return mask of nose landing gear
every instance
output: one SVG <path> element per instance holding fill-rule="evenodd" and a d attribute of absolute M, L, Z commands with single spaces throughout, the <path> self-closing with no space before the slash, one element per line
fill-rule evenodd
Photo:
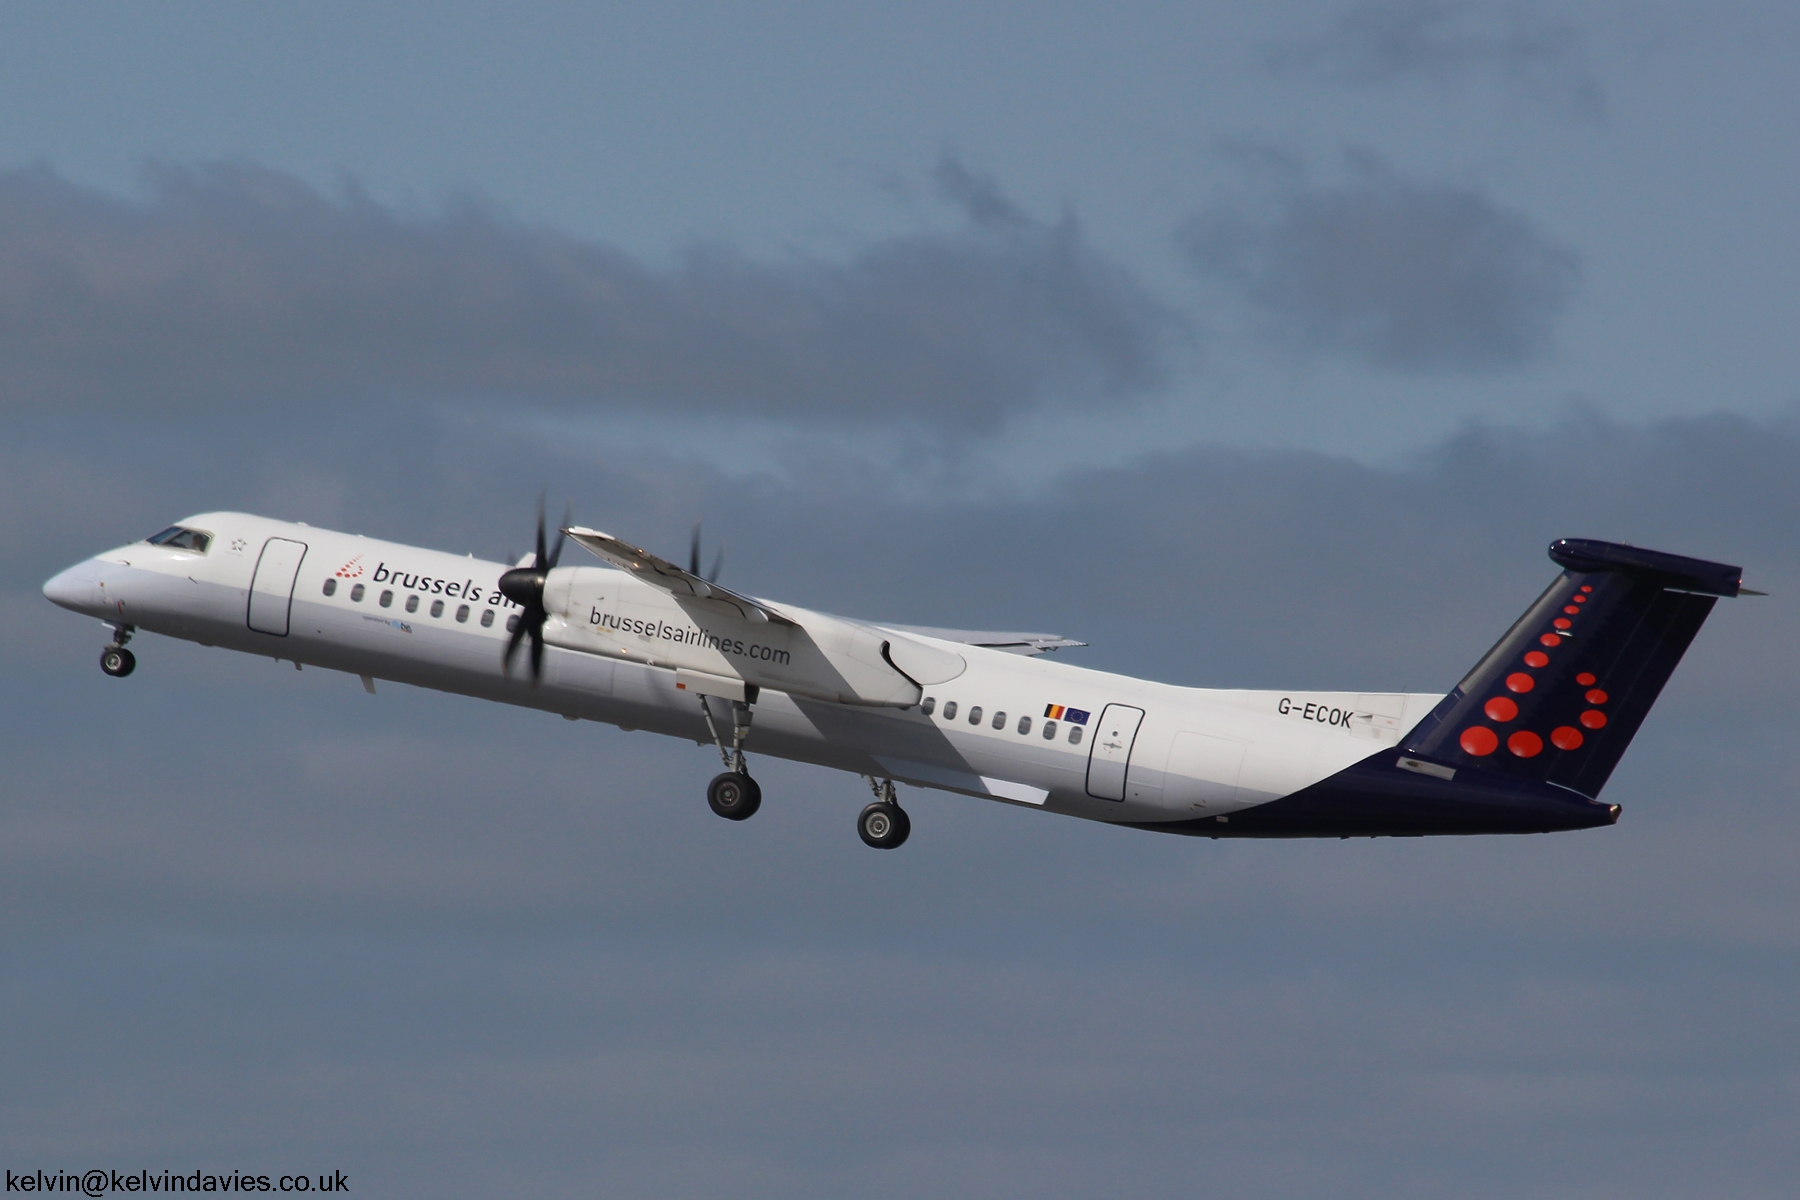
<path fill-rule="evenodd" d="M 857 829 L 863 842 L 873 848 L 888 850 L 897 849 L 906 841 L 910 833 L 910 818 L 898 804 L 893 783 L 889 780 L 877 781 L 870 776 L 869 782 L 877 801 L 864 808 L 858 818 Z"/>
<path fill-rule="evenodd" d="M 112 643 L 104 648 L 100 657 L 101 670 L 108 676 L 120 678 L 130 675 L 136 667 L 135 655 L 125 647 L 133 632 L 133 627 L 128 625 L 112 625 L 114 636 Z"/>

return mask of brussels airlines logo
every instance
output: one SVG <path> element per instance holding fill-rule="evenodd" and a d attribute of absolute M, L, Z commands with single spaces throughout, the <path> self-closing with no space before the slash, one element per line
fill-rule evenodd
<path fill-rule="evenodd" d="M 483 602 L 483 585 L 471 579 L 457 581 L 420 574 L 406 573 L 399 569 L 389 569 L 382 560 L 369 578 L 374 584 L 391 583 L 394 587 L 420 593 L 463 599 L 493 607 L 514 608 L 519 607 L 495 587 Z M 338 574 L 353 567 L 358 575 L 364 568 L 353 558 Z"/>
<path fill-rule="evenodd" d="M 359 578 L 365 573 L 365 569 L 360 560 L 362 556 L 358 555 L 347 562 L 335 572 L 336 577 L 344 579 L 352 579 Z"/>
<path fill-rule="evenodd" d="M 639 636 L 648 639 L 702 647 L 723 653 L 783 665 L 789 664 L 791 658 L 789 650 L 744 641 L 688 625 L 683 626 L 671 625 L 661 620 L 635 619 L 601 611 L 596 607 L 591 607 L 590 626 Z"/>

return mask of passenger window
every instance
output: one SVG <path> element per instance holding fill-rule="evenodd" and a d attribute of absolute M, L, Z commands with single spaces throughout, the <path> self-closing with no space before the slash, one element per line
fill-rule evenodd
<path fill-rule="evenodd" d="M 459 606 L 454 619 L 459 623 L 466 623 L 469 617 L 471 609 L 469 605 L 465 604 Z"/>
<path fill-rule="evenodd" d="M 1021 716 L 1018 722 L 1017 729 L 1018 734 L 1023 735 L 1029 734 L 1032 724 L 1032 718 L 1029 714 Z"/>
<path fill-rule="evenodd" d="M 394 596 L 393 590 L 384 590 L 381 594 L 378 602 L 380 606 L 385 608 L 391 606 Z"/>
<path fill-rule="evenodd" d="M 329 577 L 325 579 L 323 586 L 323 594 L 328 597 L 333 596 L 337 589 L 337 581 L 335 577 Z"/>
<path fill-rule="evenodd" d="M 431 617 L 439 619 L 442 615 L 445 607 L 444 600 L 438 599 L 433 601 L 429 611 Z"/>
<path fill-rule="evenodd" d="M 1057 723 L 1053 720 L 1049 720 L 1044 723 L 1042 735 L 1045 740 L 1054 740 L 1057 730 Z"/>
<path fill-rule="evenodd" d="M 996 730 L 1003 730 L 1006 724 L 1006 715 L 1003 711 L 999 711 L 994 714 L 992 721 L 992 728 Z"/>
<path fill-rule="evenodd" d="M 1083 730 L 1081 726 L 1070 726 L 1068 738 L 1068 742 L 1072 745 L 1079 745 L 1083 737 Z"/>
<path fill-rule="evenodd" d="M 971 725 L 980 725 L 982 717 L 982 708 L 979 706 L 975 706 L 970 709 L 968 720 Z"/>
<path fill-rule="evenodd" d="M 361 602 L 365 594 L 365 586 L 360 583 L 353 585 L 350 595 L 350 599 L 354 602 Z"/>
<path fill-rule="evenodd" d="M 925 697 L 920 707 L 923 715 L 930 716 L 934 711 L 936 702 L 934 697 Z"/>
<path fill-rule="evenodd" d="M 495 617 L 495 610 L 489 608 L 484 610 L 479 623 L 484 628 L 492 627 Z"/>
<path fill-rule="evenodd" d="M 946 721 L 954 720 L 956 716 L 958 708 L 957 702 L 950 701 L 945 704 L 943 711 L 943 715 Z"/>
<path fill-rule="evenodd" d="M 417 594 L 410 594 L 407 599 L 404 607 L 406 612 L 410 613 L 414 613 L 418 610 L 420 599 Z"/>
<path fill-rule="evenodd" d="M 508 616 L 505 626 L 508 633 L 516 632 L 520 623 L 520 614 L 515 613 Z"/>

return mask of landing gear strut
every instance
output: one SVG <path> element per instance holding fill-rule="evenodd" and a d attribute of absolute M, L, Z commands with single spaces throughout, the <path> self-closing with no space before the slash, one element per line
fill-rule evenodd
<path fill-rule="evenodd" d="M 910 818 L 898 804 L 893 783 L 889 780 L 876 781 L 873 777 L 867 777 L 877 801 L 864 808 L 858 819 L 857 827 L 859 835 L 865 844 L 873 848 L 888 850 L 896 849 L 906 841 L 910 833 Z"/>
<path fill-rule="evenodd" d="M 760 786 L 749 776 L 743 748 L 751 725 L 751 705 L 755 698 L 755 689 L 747 688 L 747 701 L 731 701 L 733 720 L 731 743 L 728 749 L 715 722 L 708 696 L 699 696 L 701 708 L 726 770 L 712 780 L 707 789 L 708 803 L 714 813 L 729 820 L 742 821 L 755 814 L 761 803 Z"/>
<path fill-rule="evenodd" d="M 135 629 L 129 625 L 109 625 L 114 634 L 113 641 L 103 649 L 100 659 L 101 670 L 108 676 L 121 678 L 130 675 L 136 667 L 135 655 L 125 647 Z"/>

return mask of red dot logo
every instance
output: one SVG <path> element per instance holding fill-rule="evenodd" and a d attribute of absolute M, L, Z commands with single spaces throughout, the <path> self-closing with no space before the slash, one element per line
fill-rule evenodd
<path fill-rule="evenodd" d="M 1566 630 L 1570 628 L 1572 623 L 1566 618 L 1560 617 L 1553 620 L 1552 624 L 1557 629 L 1562 630 Z"/>
<path fill-rule="evenodd" d="M 1535 668 L 1541 668 L 1549 664 L 1549 656 L 1540 651 L 1532 651 L 1524 655 L 1523 661 L 1529 666 Z"/>
<path fill-rule="evenodd" d="M 1585 672 L 1576 675 L 1576 681 L 1578 685 L 1585 687 L 1590 687 L 1597 682 L 1596 676 L 1591 673 Z"/>
<path fill-rule="evenodd" d="M 1535 686 L 1535 681 L 1533 677 L 1523 672 L 1515 672 L 1506 677 L 1505 684 L 1508 689 L 1516 693 L 1529 693 Z"/>
<path fill-rule="evenodd" d="M 1580 589 L 1582 593 L 1590 593 L 1594 590 L 1591 585 L 1583 585 Z"/>
<path fill-rule="evenodd" d="M 1576 605 L 1584 604 L 1587 599 L 1587 595 L 1575 595 L 1572 599 Z"/>
<path fill-rule="evenodd" d="M 1543 750 L 1543 739 L 1533 732 L 1521 730 L 1508 737 L 1507 746 L 1510 752 L 1521 758 L 1528 758 L 1537 756 Z"/>
<path fill-rule="evenodd" d="M 1540 635 L 1539 642 L 1540 644 L 1547 647 L 1554 647 L 1559 645 L 1561 640 L 1556 634 L 1548 633 Z"/>
<path fill-rule="evenodd" d="M 1571 751 L 1579 748 L 1584 743 L 1584 737 L 1580 731 L 1570 726 L 1562 726 L 1554 730 L 1551 735 L 1551 741 L 1554 746 L 1563 751 Z"/>
<path fill-rule="evenodd" d="M 1464 730 L 1460 738 L 1461 748 L 1470 755 L 1480 757 L 1492 754 L 1498 747 L 1499 741 L 1494 731 L 1482 726 L 1473 726 Z"/>
<path fill-rule="evenodd" d="M 1604 727 L 1607 723 L 1607 717 L 1603 712 L 1591 709 L 1582 713 L 1579 718 L 1580 724 L 1589 729 L 1597 730 Z"/>
<path fill-rule="evenodd" d="M 1574 605 L 1568 605 L 1563 608 L 1563 613 L 1573 615 L 1579 613 L 1580 609 Z"/>
<path fill-rule="evenodd" d="M 1512 721 L 1518 714 L 1518 705 L 1508 697 L 1495 697 L 1485 702 L 1484 711 L 1489 719 L 1502 723 Z"/>
<path fill-rule="evenodd" d="M 1588 691 L 1585 695 L 1585 699 L 1589 704 L 1598 706 L 1606 703 L 1609 697 L 1607 693 L 1603 690 L 1596 688 Z"/>

